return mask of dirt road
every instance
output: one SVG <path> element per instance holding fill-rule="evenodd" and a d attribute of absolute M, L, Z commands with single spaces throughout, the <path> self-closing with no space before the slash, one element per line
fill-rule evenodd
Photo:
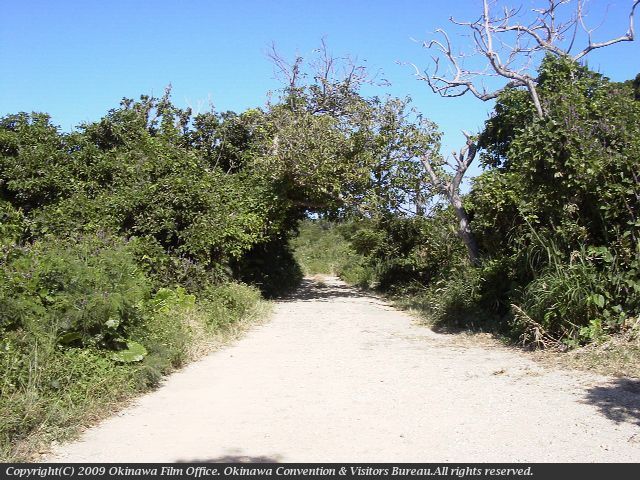
<path fill-rule="evenodd" d="M 85 433 L 78 442 L 56 448 L 46 460 L 81 462 L 170 462 L 179 461 L 398 462 L 485 461 L 489 462 L 604 461 L 640 461 L 640 383 L 634 380 L 599 377 L 590 374 L 552 370 L 538 365 L 520 353 L 501 348 L 464 344 L 451 335 L 441 335 L 414 324 L 409 316 L 372 297 L 349 288 L 333 278 L 323 286 L 307 281 L 296 297 L 279 303 L 271 322 L 256 328 L 236 344 L 217 352 L 171 376 L 160 389 L 139 399 L 136 404 Z"/>

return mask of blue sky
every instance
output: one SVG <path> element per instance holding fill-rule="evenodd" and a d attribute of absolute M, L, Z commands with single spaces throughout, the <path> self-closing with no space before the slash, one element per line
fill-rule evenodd
<path fill-rule="evenodd" d="M 425 67 L 429 64 L 429 55 L 415 40 L 432 39 L 435 28 L 449 27 L 448 18 L 471 19 L 479 13 L 480 0 L 443 1 L 439 0 L 325 0 L 321 1 L 199 0 L 168 1 L 112 0 L 0 0 L 2 14 L 0 18 L 0 114 L 28 111 L 47 111 L 62 129 L 69 130 L 83 121 L 97 120 L 124 97 L 136 97 L 142 94 L 161 94 L 166 84 L 173 84 L 174 102 L 205 111 L 210 101 L 219 110 L 237 110 L 264 105 L 267 91 L 279 88 L 271 64 L 264 53 L 272 41 L 284 55 L 310 54 L 323 36 L 335 55 L 350 54 L 366 61 L 372 70 L 381 69 L 393 85 L 385 90 L 396 96 L 411 95 L 420 111 L 440 125 L 445 134 L 444 143 L 448 150 L 462 142 L 461 129 L 473 131 L 481 126 L 491 106 L 472 98 L 442 99 L 431 93 L 425 84 L 416 80 L 411 68 L 397 62 L 412 62 Z M 632 78 L 640 71 L 640 40 L 597 51 L 589 57 L 589 65 L 616 80 Z M 594 24 L 600 16 L 599 10 L 609 5 L 606 21 L 598 31 L 597 39 L 620 35 L 626 31 L 629 0 L 591 0 Z M 455 40 L 461 46 L 468 45 L 468 39 L 460 37 Z M 533 5 L 533 0 L 522 0 L 526 9 Z"/>

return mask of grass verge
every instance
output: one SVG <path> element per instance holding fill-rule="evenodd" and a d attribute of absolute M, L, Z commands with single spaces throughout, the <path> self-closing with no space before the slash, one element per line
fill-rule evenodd
<path fill-rule="evenodd" d="M 66 441 L 77 437 L 83 429 L 111 415 L 125 406 L 135 397 L 158 386 L 163 376 L 241 337 L 250 327 L 267 319 L 270 311 L 270 303 L 263 300 L 256 289 L 240 284 L 230 283 L 211 287 L 198 299 L 183 292 L 166 289 L 156 295 L 153 312 L 140 327 L 138 331 L 131 331 L 131 338 L 143 341 L 149 353 L 140 362 L 126 363 L 115 360 L 111 353 L 97 348 L 63 348 L 54 342 L 48 344 L 35 342 L 28 338 L 28 332 L 14 332 L 13 349 L 23 335 L 22 353 L 5 350 L 0 358 L 5 369 L 0 400 L 0 462 L 34 461 L 41 455 L 47 453 L 52 443 Z M 12 369 L 13 375 L 7 375 L 7 368 Z"/>
<path fill-rule="evenodd" d="M 527 350 L 531 355 L 533 359 L 548 367 L 585 371 L 607 376 L 639 378 L 640 374 L 640 320 L 635 325 L 624 333 L 607 336 L 585 346 L 572 349 L 562 352 L 554 350 Z M 464 322 L 465 327 L 456 328 L 449 325 L 437 322 L 431 315 L 429 299 L 421 295 L 386 296 L 396 308 L 406 311 L 417 319 L 423 325 L 430 328 L 439 333 L 448 333 L 464 336 L 465 343 L 472 343 L 483 346 L 506 346 L 513 347 L 517 346 L 513 339 L 501 335 L 490 325 L 483 327 L 479 323 L 472 329 L 473 322 Z"/>
<path fill-rule="evenodd" d="M 640 377 L 640 331 L 636 330 L 622 334 L 614 335 L 597 342 L 562 353 L 546 351 L 538 351 L 534 353 L 534 358 L 544 364 L 558 366 L 563 368 L 594 372 L 603 375 L 621 377 L 631 377 L 636 378 Z"/>

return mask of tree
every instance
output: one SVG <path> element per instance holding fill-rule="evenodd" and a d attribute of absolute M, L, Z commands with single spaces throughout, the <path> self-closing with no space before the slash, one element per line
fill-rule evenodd
<path fill-rule="evenodd" d="M 344 214 L 348 212 L 371 216 L 382 210 L 403 211 L 410 204 L 424 204 L 424 180 L 418 167 L 417 153 L 434 150 L 440 140 L 434 124 L 420 117 L 411 108 L 409 99 L 366 97 L 359 91 L 364 84 L 380 84 L 375 76 L 370 76 L 366 69 L 350 57 L 338 58 L 329 53 L 326 45 L 323 41 L 314 58 L 306 62 L 300 55 L 292 61 L 287 61 L 273 49 L 269 54 L 284 85 L 278 102 L 269 106 L 267 122 L 271 131 L 266 151 L 257 158 L 257 163 L 272 180 L 281 184 L 289 193 L 291 200 L 301 208 L 319 213 Z"/>
<path fill-rule="evenodd" d="M 536 320 L 548 333 L 562 337 L 590 339 L 605 331 L 617 331 L 638 316 L 640 284 L 639 266 L 640 252 L 640 183 L 637 165 L 640 152 L 640 104 L 635 100 L 632 81 L 617 83 L 568 59 L 548 55 L 539 69 L 538 91 L 546 112 L 544 120 L 531 115 L 532 107 L 526 91 L 513 90 L 502 94 L 479 142 L 483 149 L 481 160 L 488 168 L 475 180 L 468 199 L 473 209 L 474 232 L 487 258 L 498 259 L 505 265 L 504 284 L 513 284 L 510 302 L 519 305 L 516 317 Z"/>
<path fill-rule="evenodd" d="M 372 113 L 368 130 L 371 155 L 375 160 L 371 176 L 371 186 L 368 196 L 365 200 L 366 208 L 372 215 L 390 213 L 405 215 L 426 215 L 429 201 L 435 196 L 429 188 L 430 184 L 419 159 L 426 152 L 438 152 L 441 134 L 434 123 L 418 114 L 411 104 L 411 98 L 402 98 L 388 98 L 384 100 L 374 98 L 369 101 Z"/>
<path fill-rule="evenodd" d="M 506 7 L 497 15 L 491 12 L 496 3 L 483 0 L 481 17 L 473 21 L 460 21 L 450 18 L 453 24 L 465 27 L 470 31 L 476 57 L 480 58 L 482 64 L 477 68 L 465 66 L 466 55 L 455 53 L 448 33 L 442 29 L 436 30 L 444 38 L 423 43 L 425 47 L 434 53 L 432 70 L 422 72 L 414 65 L 418 78 L 426 82 L 433 92 L 444 97 L 456 97 L 470 93 L 482 101 L 494 100 L 508 90 L 523 89 L 527 91 L 537 117 L 542 119 L 547 115 L 538 90 L 539 79 L 532 72 L 546 54 L 578 62 L 592 51 L 635 39 L 634 14 L 640 0 L 633 0 L 630 8 L 628 30 L 622 35 L 605 41 L 597 42 L 593 39 L 594 29 L 587 26 L 585 18 L 585 0 L 547 0 L 542 7 L 533 9 L 533 20 L 527 22 L 519 9 Z M 467 247 L 471 261 L 477 264 L 477 249 L 471 232 L 468 228 L 469 219 L 459 200 L 459 185 L 475 156 L 478 146 L 469 134 L 465 134 L 467 140 L 464 148 L 455 156 L 454 173 L 449 179 L 442 176 L 443 159 L 427 155 L 423 156 L 423 162 L 433 181 L 448 198 L 456 211 L 460 222 L 460 234 Z M 506 83 L 493 90 L 489 90 L 482 84 L 478 86 L 478 79 L 493 77 Z M 576 44 L 582 39 L 586 40 L 586 45 L 576 53 L 572 53 Z M 442 73 L 442 63 L 449 63 L 448 73 Z M 571 5 L 574 10 L 567 16 L 563 10 Z"/>
<path fill-rule="evenodd" d="M 438 193 L 445 195 L 453 208 L 459 223 L 458 230 L 459 234 L 465 245 L 470 262 L 475 265 L 479 263 L 479 252 L 477 243 L 470 227 L 469 217 L 464 207 L 460 193 L 460 185 L 467 170 L 475 158 L 477 151 L 476 142 L 472 136 L 465 132 L 464 133 L 467 139 L 466 145 L 458 152 L 453 152 L 453 156 L 456 162 L 455 171 L 455 175 L 447 175 L 442 168 L 442 163 L 438 164 L 434 161 L 432 156 L 423 154 L 421 158 L 422 163 Z"/>

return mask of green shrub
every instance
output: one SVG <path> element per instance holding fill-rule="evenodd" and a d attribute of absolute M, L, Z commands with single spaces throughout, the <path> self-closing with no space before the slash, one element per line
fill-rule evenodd
<path fill-rule="evenodd" d="M 152 378 L 151 383 L 156 383 L 161 374 L 167 373 L 174 368 L 181 366 L 187 360 L 187 349 L 190 339 L 189 327 L 183 317 L 196 309 L 196 296 L 187 293 L 185 289 L 180 286 L 175 289 L 162 288 L 152 296 L 145 306 L 145 313 L 140 323 L 129 331 L 129 338 L 146 347 L 148 354 L 144 359 L 143 364 L 150 372 L 156 370 L 149 376 Z"/>
<path fill-rule="evenodd" d="M 350 255 L 337 269 L 336 274 L 343 280 L 348 283 L 365 289 L 373 287 L 376 281 L 375 273 L 372 267 L 368 264 L 364 258 L 358 255 Z"/>
<path fill-rule="evenodd" d="M 26 228 L 24 221 L 24 216 L 21 211 L 15 208 L 8 202 L 0 198 L 0 252 L 5 249 L 21 240 L 24 235 Z"/>
<path fill-rule="evenodd" d="M 122 241 L 108 238 L 84 238 L 76 242 L 66 241 L 40 241 L 22 255 L 3 265 L 6 280 L 0 288 L 0 328 L 13 330 L 23 328 L 38 338 L 55 338 L 59 344 L 114 348 L 142 318 L 142 303 L 150 293 L 149 283 Z"/>
<path fill-rule="evenodd" d="M 495 112 L 487 122 L 479 141 L 485 171 L 475 179 L 469 197 L 471 225 L 484 256 L 499 259 L 507 264 L 506 302 L 515 304 L 514 335 L 533 326 L 542 329 L 558 343 L 563 342 L 572 346 L 600 339 L 603 335 L 623 332 L 640 313 L 639 286 L 640 223 L 638 219 L 637 204 L 640 193 L 637 175 L 638 154 L 640 150 L 640 104 L 634 94 L 633 82 L 617 83 L 567 58 L 548 55 L 540 65 L 538 90 L 545 113 L 543 118 L 532 115 L 529 95 L 523 90 L 508 90 L 497 100 Z"/>
<path fill-rule="evenodd" d="M 550 243 L 548 263 L 539 275 L 524 287 L 519 304 L 528 317 L 540 324 L 550 335 L 572 346 L 599 339 L 608 333 L 613 333 L 624 329 L 628 320 L 636 318 L 640 312 L 640 255 L 628 262 L 616 255 L 607 247 L 584 247 L 571 253 L 568 259 L 560 257 L 557 249 Z M 526 324 L 516 323 L 520 329 L 526 328 Z M 640 244 L 637 251 L 640 253 Z"/>
<path fill-rule="evenodd" d="M 204 291 L 201 300 L 201 304 L 206 314 L 206 320 L 209 327 L 213 329 L 222 328 L 237 322 L 241 319 L 252 315 L 261 298 L 260 291 L 253 287 L 238 283 L 225 283 L 215 286 L 211 286 Z"/>
<path fill-rule="evenodd" d="M 430 289 L 427 297 L 432 320 L 436 323 L 457 327 L 474 327 L 482 316 L 478 303 L 481 296 L 482 280 L 481 271 L 475 268 L 461 267 L 452 272 L 450 276 L 436 282 Z"/>
<path fill-rule="evenodd" d="M 0 458 L 4 461 L 29 458 L 31 451 L 38 448 L 40 444 L 54 438 L 63 438 L 101 411 L 101 415 L 117 402 L 133 393 L 136 388 L 136 367 L 118 363 L 105 356 L 103 351 L 93 348 L 64 348 L 37 342 L 24 331 L 16 331 L 4 336 L 0 353 L 0 367 L 3 371 L 3 379 L 0 385 L 0 410 L 4 413 L 0 417 Z"/>
<path fill-rule="evenodd" d="M 240 258 L 255 246 L 278 240 L 286 244 L 286 236 L 299 212 L 291 204 L 282 188 L 265 172 L 244 168 L 244 156 L 251 147 L 253 122 L 263 117 L 208 114 L 199 117 L 190 125 L 190 112 L 172 106 L 168 92 L 160 99 L 144 96 L 137 102 L 126 99 L 98 122 L 83 125 L 73 133 L 61 133 L 46 114 L 23 113 L 0 118 L 0 182 L 2 202 L 9 202 L 14 210 L 24 212 L 27 234 L 32 240 L 46 237 L 71 238 L 95 235 L 105 231 L 125 238 L 138 237 L 140 257 L 155 287 L 182 285 L 196 293 L 203 284 L 228 278 L 229 261 Z M 4 224 L 6 210 L 3 205 L 0 210 Z"/>
<path fill-rule="evenodd" d="M 138 264 L 152 283 L 154 291 L 165 287 L 184 287 L 188 292 L 199 294 L 209 285 L 221 283 L 229 279 L 229 272 L 219 264 L 205 265 L 195 261 L 183 255 L 169 254 L 155 238 L 150 236 L 138 237 L 134 236 L 129 239 L 128 245 L 129 249 L 134 256 Z"/>
<path fill-rule="evenodd" d="M 127 316 L 119 326 L 108 326 L 88 337 L 82 336 L 71 342 L 60 340 L 68 331 L 51 328 L 62 324 L 62 319 L 54 315 L 67 315 L 66 309 L 40 310 L 47 318 L 46 328 L 34 318 L 5 324 L 0 343 L 0 368 L 3 372 L 0 388 L 0 404 L 3 414 L 0 420 L 0 460 L 28 459 L 30 453 L 38 444 L 52 438 L 62 438 L 93 418 L 99 417 L 124 398 L 157 385 L 162 376 L 189 359 L 196 342 L 207 342 L 206 336 L 223 331 L 242 320 L 256 316 L 262 301 L 259 290 L 240 284 L 228 283 L 207 287 L 199 299 L 182 288 L 162 288 L 149 297 L 147 288 L 132 288 L 125 292 L 115 289 L 122 303 L 134 299 L 125 295 L 138 295 L 136 303 L 136 317 Z M 106 265 L 98 259 L 103 254 L 126 257 L 121 266 L 126 266 L 131 259 L 125 251 L 108 243 L 92 251 L 97 257 L 91 262 L 85 261 L 83 269 L 76 264 L 87 245 L 78 245 L 78 251 L 65 250 L 70 269 L 42 267 L 48 264 L 48 255 L 58 252 L 54 246 L 38 248 L 39 260 L 36 278 L 44 277 L 43 272 L 57 271 L 55 278 L 65 280 L 70 272 L 78 276 L 78 280 L 100 278 L 101 273 L 95 271 L 96 265 Z M 72 298 L 84 291 L 72 282 L 60 282 L 56 295 Z M 96 337 L 105 340 L 107 335 L 122 335 L 117 350 L 108 349 L 112 342 L 96 341 Z M 20 300 L 24 304 L 38 304 L 39 300 L 26 290 Z M 85 317 L 93 326 L 99 317 L 91 317 L 88 312 Z M 127 269 L 120 271 L 126 285 Z M 14 291 L 12 298 L 16 304 L 18 296 Z M 114 289 L 104 292 L 107 299 Z M 22 260 L 35 253 L 29 251 Z M 100 284 L 103 289 L 113 284 Z"/>

